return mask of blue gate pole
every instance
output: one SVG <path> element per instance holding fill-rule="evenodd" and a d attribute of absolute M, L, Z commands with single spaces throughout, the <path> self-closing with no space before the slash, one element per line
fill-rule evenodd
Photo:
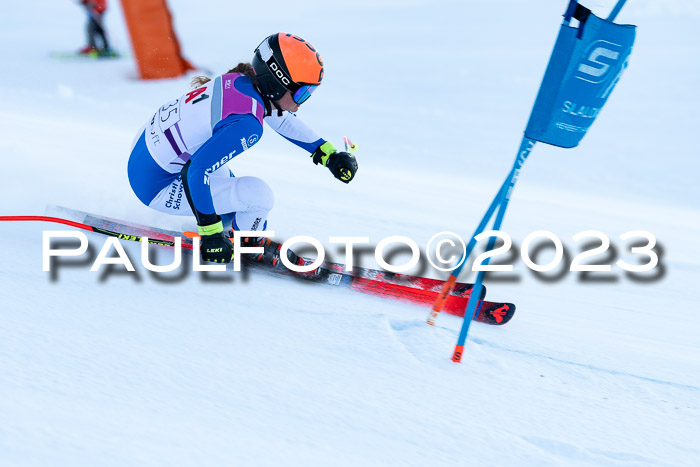
<path fill-rule="evenodd" d="M 487 224 L 491 219 L 502 198 L 503 193 L 508 189 L 510 179 L 506 179 L 497 193 L 471 238 L 463 253 L 458 266 L 450 275 L 450 276 L 444 284 L 441 291 L 433 305 L 427 321 L 427 324 L 434 325 L 436 319 L 445 303 L 448 296 L 455 286 L 457 279 L 466 263 L 477 242 L 474 237 L 480 234 L 485 228 Z"/>
<path fill-rule="evenodd" d="M 510 198 L 511 194 L 519 175 L 520 171 L 536 142 L 533 140 L 524 136 L 521 142 L 519 150 L 512 168 L 500 193 L 499 207 L 492 230 L 496 231 L 500 230 Z M 453 362 L 460 362 L 471 323 L 477 306 L 483 285 L 483 277 L 486 271 L 480 271 L 477 276 L 474 286 L 471 292 L 463 322 L 455 349 L 452 358 Z M 490 251 L 494 248 L 496 237 L 491 237 L 487 245 L 486 251 Z M 488 265 L 490 258 L 486 258 L 482 265 Z"/>
<path fill-rule="evenodd" d="M 617 4 L 615 6 L 609 15 L 607 19 L 607 21 L 611 22 L 615 22 L 614 21 L 626 2 L 626 0 L 618 0 Z"/>

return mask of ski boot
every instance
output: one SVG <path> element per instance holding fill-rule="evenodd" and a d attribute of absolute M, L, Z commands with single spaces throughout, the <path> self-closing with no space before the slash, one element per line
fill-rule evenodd
<path fill-rule="evenodd" d="M 78 55 L 81 55 L 93 57 L 97 57 L 99 53 L 97 48 L 94 46 L 89 45 L 84 47 L 78 51 Z"/>
<path fill-rule="evenodd" d="M 241 239 L 241 246 L 250 247 L 263 247 L 264 251 L 254 256 L 253 262 L 265 265 L 271 265 L 275 267 L 281 266 L 280 254 L 282 246 L 281 244 L 266 237 L 245 237 Z M 289 262 L 296 265 L 302 264 L 305 262 L 289 248 L 287 251 L 287 258 Z"/>

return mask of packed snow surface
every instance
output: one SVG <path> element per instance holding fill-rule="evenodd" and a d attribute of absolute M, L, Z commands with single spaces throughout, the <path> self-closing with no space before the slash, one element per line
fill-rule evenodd
<path fill-rule="evenodd" d="M 535 276 L 514 253 L 515 272 L 488 280 L 488 298 L 517 303 L 515 318 L 504 328 L 473 324 L 461 365 L 449 361 L 462 320 L 441 315 L 435 327 L 425 325 L 427 309 L 335 288 L 255 274 L 151 274 L 139 264 L 139 244 L 122 242 L 138 272 L 106 267 L 89 270 L 106 237 L 88 233 L 91 254 L 42 272 L 42 231 L 76 229 L 43 223 L 0 222 L 0 466 L 240 465 L 700 465 L 700 272 L 700 188 L 698 172 L 700 9 L 692 0 L 630 0 L 617 21 L 639 25 L 629 68 L 582 144 L 571 151 L 538 144 L 522 171 L 503 227 L 517 247 L 530 232 L 547 229 L 561 238 L 570 257 L 582 251 L 575 233 L 596 229 L 608 235 L 616 252 L 593 258 L 611 265 L 618 258 L 644 263 L 619 236 L 634 229 L 653 232 L 660 246 L 660 266 L 651 274 L 629 275 L 614 265 L 610 273 Z M 369 236 L 373 244 L 390 235 L 407 235 L 423 246 L 433 234 L 447 229 L 468 238 L 510 168 L 559 27 L 565 0 L 375 1 L 244 2 L 170 0 L 170 6 L 185 56 L 216 75 L 247 59 L 262 38 L 276 31 L 294 32 L 315 44 L 327 65 L 323 85 L 298 115 L 337 147 L 345 134 L 359 143 L 359 174 L 349 186 L 341 183 L 268 128 L 262 142 L 228 164 L 237 175 L 255 175 L 268 181 L 277 199 L 269 221 L 278 239 L 307 234 L 321 239 L 334 259 L 342 260 L 341 248 L 328 242 L 329 236 Z M 1 215 L 40 215 L 53 204 L 174 230 L 194 222 L 150 211 L 132 194 L 125 174 L 129 151 L 135 133 L 158 106 L 186 92 L 189 78 L 147 82 L 137 80 L 123 16 L 116 1 L 107 13 L 107 29 L 116 48 L 128 56 L 119 60 L 55 60 L 50 53 L 76 50 L 83 45 L 85 15 L 75 3 L 44 1 L 10 3 L 0 17 L 0 87 Z M 615 2 L 599 0 L 584 2 L 604 17 Z M 173 252 L 159 249 L 158 259 L 167 265 Z M 359 263 L 374 267 L 372 253 L 364 253 Z M 445 274 L 426 267 L 422 273 L 444 279 Z"/>

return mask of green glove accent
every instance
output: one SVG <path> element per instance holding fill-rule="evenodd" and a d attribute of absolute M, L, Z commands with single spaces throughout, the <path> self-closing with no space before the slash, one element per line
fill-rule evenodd
<path fill-rule="evenodd" d="M 315 165 L 321 163 L 325 168 L 327 165 L 327 163 L 330 156 L 338 150 L 328 141 L 317 148 L 311 156 Z"/>
<path fill-rule="evenodd" d="M 223 226 L 222 221 L 218 221 L 217 223 L 209 225 L 203 226 L 198 226 L 198 229 L 200 236 L 211 235 L 223 232 Z"/>

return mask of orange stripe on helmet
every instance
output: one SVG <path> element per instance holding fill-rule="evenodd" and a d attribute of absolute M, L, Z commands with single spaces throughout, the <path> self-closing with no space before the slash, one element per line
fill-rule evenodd
<path fill-rule="evenodd" d="M 320 84 L 323 77 L 323 63 L 321 57 L 312 45 L 300 37 L 286 33 L 279 33 L 278 37 L 280 49 L 291 78 L 295 83 L 316 84 Z"/>

